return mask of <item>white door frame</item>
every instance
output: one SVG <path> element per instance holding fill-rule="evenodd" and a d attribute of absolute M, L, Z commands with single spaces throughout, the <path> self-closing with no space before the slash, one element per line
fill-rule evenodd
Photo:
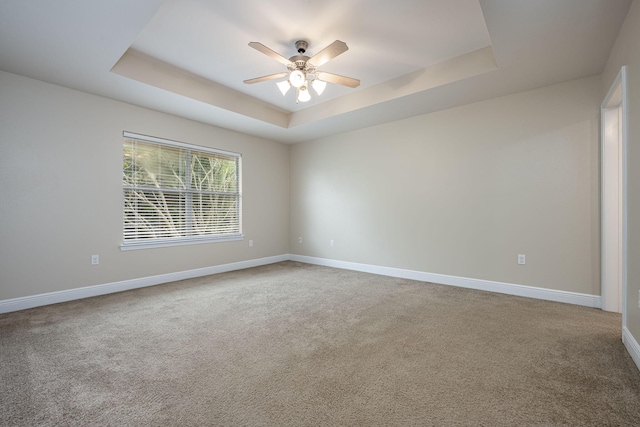
<path fill-rule="evenodd" d="M 622 312 L 622 327 L 626 327 L 627 250 L 627 131 L 626 67 L 622 67 L 601 105 L 601 240 L 602 244 L 601 263 L 602 308 L 607 311 Z"/>

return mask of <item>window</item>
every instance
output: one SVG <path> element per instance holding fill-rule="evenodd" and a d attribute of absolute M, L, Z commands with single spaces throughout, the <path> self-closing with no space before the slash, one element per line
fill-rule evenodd
<path fill-rule="evenodd" d="M 167 140 L 124 132 L 123 155 L 124 233 L 123 249 L 214 241 L 242 239 L 241 230 L 240 154 L 190 145 Z"/>

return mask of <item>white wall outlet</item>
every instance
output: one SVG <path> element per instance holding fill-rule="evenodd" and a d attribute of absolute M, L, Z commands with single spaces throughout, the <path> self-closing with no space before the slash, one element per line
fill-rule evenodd
<path fill-rule="evenodd" d="M 302 244 L 303 240 L 302 237 L 299 237 L 298 239 L 298 243 L 301 244 Z"/>
<path fill-rule="evenodd" d="M 517 259 L 517 263 L 520 265 L 525 265 L 526 263 L 526 258 L 525 254 L 518 254 Z"/>
<path fill-rule="evenodd" d="M 332 238 L 332 240 L 330 240 L 330 246 L 333 247 L 335 246 L 335 242 Z"/>
<path fill-rule="evenodd" d="M 99 263 L 99 255 L 92 255 L 91 258 L 91 265 L 98 265 Z"/>
<path fill-rule="evenodd" d="M 249 240 L 249 247 L 253 247 L 254 243 L 253 240 Z"/>

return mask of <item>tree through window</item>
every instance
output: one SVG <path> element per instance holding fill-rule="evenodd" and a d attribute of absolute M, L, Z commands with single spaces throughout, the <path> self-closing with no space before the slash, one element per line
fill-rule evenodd
<path fill-rule="evenodd" d="M 124 237 L 123 248 L 129 247 L 172 244 L 214 240 L 241 239 L 240 154 L 194 146 L 125 132 L 123 147 Z"/>

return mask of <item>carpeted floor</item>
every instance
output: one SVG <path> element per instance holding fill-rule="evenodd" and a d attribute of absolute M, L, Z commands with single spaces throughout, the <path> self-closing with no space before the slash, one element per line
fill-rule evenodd
<path fill-rule="evenodd" d="M 0 425 L 214 426 L 566 426 L 640 426 L 640 373 L 621 343 L 621 316 L 594 309 L 289 262 L 277 264 L 7 314 L 0 315 Z"/>

